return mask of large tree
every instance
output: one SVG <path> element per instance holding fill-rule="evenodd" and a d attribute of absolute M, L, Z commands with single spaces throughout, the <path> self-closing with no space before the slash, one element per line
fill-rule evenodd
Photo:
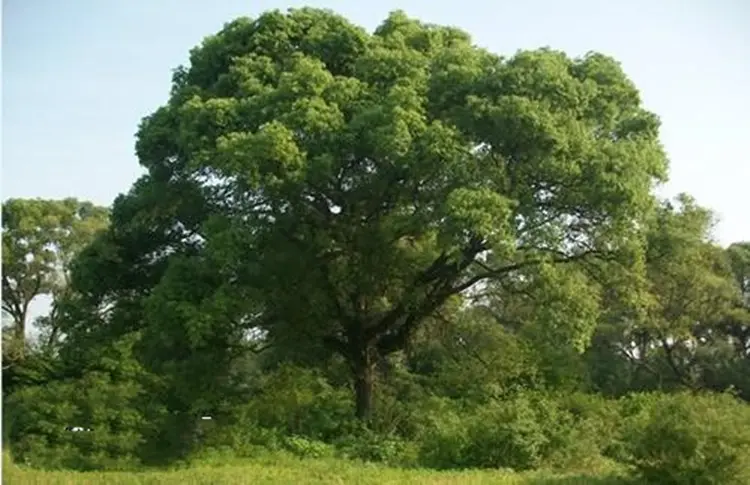
<path fill-rule="evenodd" d="M 2 313 L 10 317 L 16 343 L 22 347 L 25 337 L 30 303 L 37 297 L 43 295 L 59 298 L 69 283 L 70 267 L 75 255 L 90 243 L 99 232 L 106 228 L 108 221 L 108 210 L 90 203 L 71 198 L 62 200 L 24 199 L 8 199 L 2 206 Z"/>
<path fill-rule="evenodd" d="M 171 197 L 143 208 L 143 214 L 171 214 L 158 230 L 195 243 L 195 266 L 220 274 L 220 292 L 257 304 L 212 306 L 212 314 L 243 328 L 262 328 L 271 342 L 296 342 L 300 349 L 339 353 L 353 372 L 358 417 L 369 417 L 377 360 L 402 348 L 418 327 L 450 300 L 488 279 L 519 278 L 518 271 L 530 267 L 630 254 L 639 220 L 652 208 L 652 184 L 665 178 L 667 163 L 658 138 L 658 118 L 641 107 L 638 91 L 615 60 L 594 52 L 576 60 L 550 49 L 520 52 L 507 60 L 473 45 L 467 34 L 454 28 L 424 24 L 394 12 L 371 35 L 328 11 L 300 9 L 235 20 L 190 52 L 190 66 L 176 70 L 170 100 L 141 123 L 136 153 L 150 174 L 142 182 L 185 188 L 186 200 Z M 151 305 L 162 320 L 185 313 L 172 300 L 177 293 L 168 290 L 172 306 Z M 200 215 L 180 216 L 179 205 L 201 207 Z M 151 262 L 175 252 L 150 252 Z M 172 256 L 173 263 L 187 268 L 185 256 Z M 209 277 L 200 277 L 205 284 L 219 285 Z"/>

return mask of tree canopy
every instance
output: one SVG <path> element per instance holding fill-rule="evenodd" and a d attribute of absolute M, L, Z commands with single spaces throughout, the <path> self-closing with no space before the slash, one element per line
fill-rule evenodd
<path fill-rule="evenodd" d="M 360 416 L 368 415 L 374 363 L 378 356 L 400 350 L 419 325 L 448 301 L 484 280 L 510 278 L 521 269 L 533 265 L 629 255 L 635 227 L 652 205 L 650 189 L 666 175 L 667 162 L 658 139 L 658 118 L 641 107 L 638 91 L 615 60 L 594 52 L 577 60 L 550 49 L 520 52 L 507 60 L 473 45 L 468 35 L 456 29 L 423 24 L 396 11 L 371 35 L 330 12 L 302 9 L 233 21 L 192 51 L 189 66 L 176 71 L 170 101 L 144 120 L 138 132 L 137 153 L 149 173 L 140 185 L 163 184 L 175 197 L 158 200 L 147 211 L 163 218 L 161 230 L 193 242 L 195 263 L 216 267 L 222 288 L 258 305 L 234 309 L 225 316 L 243 328 L 262 327 L 272 339 L 300 339 L 343 355 L 356 375 Z"/>

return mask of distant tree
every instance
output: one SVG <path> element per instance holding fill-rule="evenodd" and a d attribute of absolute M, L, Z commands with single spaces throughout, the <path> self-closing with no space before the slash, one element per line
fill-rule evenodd
<path fill-rule="evenodd" d="M 608 310 L 597 331 L 591 364 L 600 388 L 618 389 L 617 394 L 632 390 L 667 389 L 676 387 L 725 389 L 740 383 L 734 370 L 737 351 L 741 353 L 746 338 L 747 316 L 741 304 L 740 277 L 736 278 L 734 273 L 740 266 L 736 245 L 728 251 L 718 246 L 710 237 L 715 220 L 712 213 L 699 205 L 689 196 L 682 194 L 673 201 L 665 201 L 645 228 L 645 269 L 638 299 L 618 303 L 617 295 L 628 285 L 613 285 L 612 297 L 604 301 Z"/>
<path fill-rule="evenodd" d="M 656 345 L 653 349 L 643 350 L 646 357 L 654 350 L 678 383 L 690 387 L 700 386 L 701 370 L 696 361 L 696 353 L 701 347 L 722 337 L 718 328 L 723 317 L 730 311 L 737 296 L 730 269 L 726 263 L 724 251 L 710 239 L 714 221 L 712 213 L 696 204 L 690 196 L 680 195 L 675 204 L 668 202 L 658 211 L 655 223 L 647 238 L 648 243 L 647 262 L 652 304 L 646 318 L 636 329 Z"/>
<path fill-rule="evenodd" d="M 743 399 L 750 402 L 750 242 L 739 242 L 730 245 L 725 252 L 738 290 L 738 295 L 731 309 L 723 318 L 720 335 L 725 336 L 723 354 L 712 353 L 706 356 L 707 363 L 712 364 L 710 371 L 710 384 L 712 388 L 724 389 L 730 387 L 734 388 Z"/>
<path fill-rule="evenodd" d="M 70 266 L 76 254 L 89 244 L 98 233 L 107 227 L 109 210 L 71 198 L 62 200 L 22 199 L 8 199 L 2 206 L 2 314 L 9 316 L 16 344 L 22 350 L 24 344 L 30 303 L 38 296 L 47 295 L 57 299 L 69 284 Z"/>
<path fill-rule="evenodd" d="M 733 275 L 740 292 L 740 298 L 731 319 L 727 322 L 729 326 L 727 330 L 731 336 L 736 347 L 738 355 L 742 357 L 750 360 L 750 242 L 738 242 L 729 246 L 727 250 L 727 255 L 729 259 Z"/>

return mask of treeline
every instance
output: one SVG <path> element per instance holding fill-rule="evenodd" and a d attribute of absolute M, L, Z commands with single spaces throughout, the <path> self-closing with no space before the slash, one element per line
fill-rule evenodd
<path fill-rule="evenodd" d="M 404 466 L 584 469 L 622 465 L 655 483 L 748 483 L 750 470 L 750 242 L 721 247 L 711 239 L 714 216 L 685 194 L 667 202 L 654 197 L 654 187 L 666 179 L 668 162 L 658 139 L 659 119 L 641 106 L 638 91 L 613 59 L 594 53 L 575 59 L 549 49 L 520 52 L 507 60 L 478 47 L 459 29 L 423 24 L 396 11 L 371 34 L 328 11 L 300 9 L 235 20 L 191 51 L 190 64 L 175 71 L 170 99 L 140 125 L 135 150 L 148 172 L 106 210 L 81 201 L 7 200 L 3 205 L 3 440 L 20 464 L 84 469 L 140 467 L 221 455 L 252 456 L 275 450 L 305 456 L 337 455 Z M 51 312 L 35 322 L 39 335 L 28 338 L 29 303 L 42 294 L 52 297 Z"/>

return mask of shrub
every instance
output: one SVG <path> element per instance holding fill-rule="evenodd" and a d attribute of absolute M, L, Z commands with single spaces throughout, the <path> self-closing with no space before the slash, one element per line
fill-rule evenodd
<path fill-rule="evenodd" d="M 229 409 L 225 416 L 215 417 L 213 429 L 205 433 L 201 441 L 201 447 L 215 449 L 228 448 L 233 450 L 236 457 L 256 457 L 268 452 L 285 452 L 301 457 L 321 457 L 334 455 L 334 448 L 329 444 L 342 436 L 348 436 L 356 426 L 353 419 L 350 393 L 345 389 L 336 389 L 315 371 L 285 364 L 261 377 L 253 396 L 246 404 Z"/>
<path fill-rule="evenodd" d="M 750 406 L 728 395 L 699 395 L 682 393 L 655 397 L 640 397 L 626 401 L 625 410 L 630 414 L 623 433 L 624 453 L 626 461 L 633 465 L 639 476 L 647 483 L 667 485 L 744 485 L 750 482 Z"/>
<path fill-rule="evenodd" d="M 424 410 L 415 417 L 419 431 L 417 438 L 420 444 L 419 457 L 419 463 L 423 466 L 440 469 L 460 468 L 464 467 L 467 460 L 465 456 L 469 445 L 468 422 L 466 411 L 462 412 L 456 402 L 446 398 L 434 398 L 426 401 Z"/>
<path fill-rule="evenodd" d="M 284 437 L 278 430 L 261 427 L 255 424 L 241 421 L 230 421 L 217 426 L 204 436 L 201 448 L 212 449 L 231 449 L 236 457 L 253 457 L 268 452 L 275 452 L 284 449 Z"/>
<path fill-rule="evenodd" d="M 29 387 L 21 390 L 10 397 L 4 411 L 9 414 L 7 421 L 15 459 L 20 463 L 28 463 L 40 468 L 67 468 L 83 470 L 132 468 L 139 463 L 138 457 L 143 440 L 142 432 L 146 424 L 144 419 L 137 409 L 137 402 L 142 391 L 135 382 L 115 382 L 105 373 L 91 372 L 76 380 L 55 382 L 42 386 Z M 84 432 L 70 432 L 65 429 L 69 426 L 80 426 L 91 430 Z"/>
<path fill-rule="evenodd" d="M 539 396 L 521 395 L 507 400 L 495 401 L 480 407 L 463 411 L 457 409 L 448 411 L 440 417 L 433 418 L 433 428 L 422 438 L 421 461 L 425 466 L 439 468 L 508 468 L 523 470 L 536 468 L 541 464 L 549 449 L 556 424 L 558 411 L 554 405 Z"/>
<path fill-rule="evenodd" d="M 332 446 L 326 443 L 298 436 L 291 436 L 285 438 L 283 441 L 284 450 L 285 449 L 294 455 L 303 458 L 315 458 L 332 457 L 334 454 L 334 450 Z"/>
<path fill-rule="evenodd" d="M 425 412 L 418 416 L 419 427 L 425 431 L 417 438 L 420 444 L 420 465 L 436 468 L 510 468 L 518 470 L 549 468 L 579 471 L 611 467 L 611 462 L 603 455 L 618 434 L 617 401 L 610 401 L 592 395 L 578 394 L 557 397 L 535 392 L 526 392 L 504 400 L 494 400 L 485 405 L 472 407 L 461 406 L 456 400 L 436 399 L 427 401 Z"/>
<path fill-rule="evenodd" d="M 544 466 L 549 468 L 570 471 L 589 471 L 610 468 L 612 464 L 608 454 L 619 433 L 621 420 L 617 401 L 607 399 L 591 394 L 576 393 L 562 396 L 555 401 L 559 408 L 558 412 L 551 416 L 555 421 L 550 423 L 549 430 L 550 436 L 549 451 L 544 460 Z"/>
<path fill-rule="evenodd" d="M 379 434 L 364 429 L 342 438 L 336 442 L 336 447 L 343 458 L 383 463 L 392 466 L 410 467 L 418 464 L 418 446 L 412 442 L 393 436 Z"/>
<path fill-rule="evenodd" d="M 531 410 L 523 403 L 521 407 L 509 406 L 495 406 L 480 413 L 473 421 L 469 429 L 469 445 L 466 455 L 469 459 L 467 465 L 479 467 L 506 467 L 523 470 L 537 467 L 541 460 L 542 448 L 547 442 L 544 433 Z"/>
<path fill-rule="evenodd" d="M 302 436 L 315 440 L 328 442 L 337 437 L 350 432 L 353 425 L 351 394 L 347 389 L 340 389 L 332 387 L 325 378 L 314 371 L 289 365 L 284 365 L 262 378 L 257 395 L 248 404 L 238 411 L 238 425 L 275 429 L 287 436 Z"/>

